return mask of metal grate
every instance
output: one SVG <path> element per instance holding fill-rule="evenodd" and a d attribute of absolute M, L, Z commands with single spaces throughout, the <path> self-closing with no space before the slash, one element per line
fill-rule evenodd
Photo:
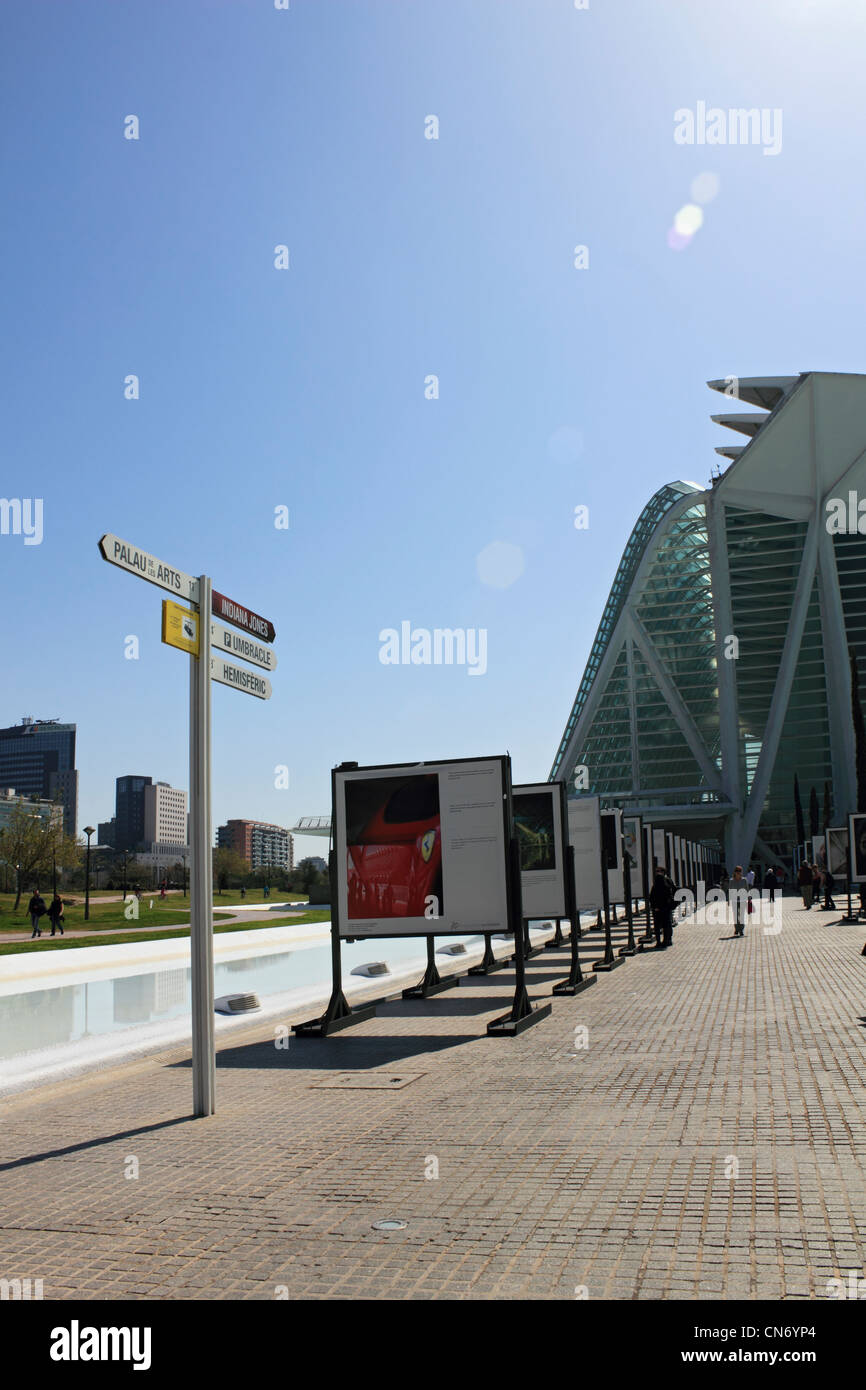
<path fill-rule="evenodd" d="M 410 1073 L 402 1072 L 398 1074 L 377 1072 L 364 1073 L 360 1072 L 344 1072 L 327 1077 L 323 1080 L 311 1083 L 312 1088 L 334 1089 L 391 1090 L 403 1089 L 421 1077 L 426 1073 Z"/>

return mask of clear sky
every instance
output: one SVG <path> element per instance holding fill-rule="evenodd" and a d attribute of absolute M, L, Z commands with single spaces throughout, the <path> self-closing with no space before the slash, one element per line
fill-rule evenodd
<path fill-rule="evenodd" d="M 4 214 L 0 226 L 3 496 L 44 499 L 43 543 L 0 535 L 3 676 L 0 724 L 29 715 L 77 722 L 81 825 L 112 815 L 115 776 L 138 772 L 188 788 L 188 658 L 160 643 L 160 591 L 102 562 L 96 540 L 112 531 L 273 619 L 279 663 L 268 704 L 218 686 L 214 693 L 214 825 L 233 815 L 291 824 L 300 814 L 329 812 L 331 765 L 511 753 L 516 781 L 547 777 L 621 552 L 641 508 L 659 486 L 678 477 L 706 483 L 717 443 L 736 442 L 708 420 L 724 403 L 703 382 L 728 375 L 866 370 L 863 134 L 866 9 L 861 0 L 591 0 L 586 10 L 564 0 L 295 0 L 283 11 L 270 0 L 5 0 L 0 10 Z M 406 621 L 416 628 L 486 629 L 487 667 L 381 664 L 379 631 Z M 781 111 L 781 150 L 765 155 L 763 144 L 678 144 L 674 113 L 699 106 Z M 671 249 L 668 230 L 698 189 L 704 224 L 681 249 Z M 124 399 L 127 375 L 140 377 L 140 399 Z M 589 247 L 589 267 L 575 269 L 574 246 Z M 290 508 L 288 531 L 272 524 L 279 505 Z M 289 767 L 289 789 L 274 787 L 276 766 Z M 578 505 L 589 507 L 589 529 L 573 527 Z M 139 140 L 124 138 L 127 116 L 139 118 Z M 289 270 L 274 267 L 279 244 L 289 246 Z M 429 375 L 439 377 L 439 399 L 424 398 Z M 124 657 L 127 636 L 140 641 L 138 660 Z"/>

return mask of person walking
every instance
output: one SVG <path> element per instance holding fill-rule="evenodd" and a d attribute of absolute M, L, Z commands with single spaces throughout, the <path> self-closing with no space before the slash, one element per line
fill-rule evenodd
<path fill-rule="evenodd" d="M 736 865 L 729 883 L 729 899 L 734 911 L 735 936 L 743 937 L 745 928 L 745 904 L 748 900 L 748 885 L 743 876 L 742 866 Z"/>
<path fill-rule="evenodd" d="M 805 910 L 809 910 L 812 904 L 813 879 L 811 867 L 804 861 L 799 868 L 797 878 L 798 887 L 801 893 Z"/>
<path fill-rule="evenodd" d="M 28 904 L 27 910 L 30 916 L 32 928 L 31 940 L 42 935 L 41 926 L 41 917 L 45 915 L 46 911 L 46 905 L 37 888 L 35 888 Z"/>
<path fill-rule="evenodd" d="M 824 870 L 823 877 L 824 899 L 823 910 L 837 910 L 832 896 L 835 883 L 835 879 L 829 867 Z"/>
<path fill-rule="evenodd" d="M 750 866 L 746 876 L 746 883 L 748 888 L 750 889 L 754 886 L 755 880 L 755 872 L 754 868 Z"/>
<path fill-rule="evenodd" d="M 55 893 L 47 910 L 47 914 L 51 925 L 51 930 L 50 934 L 53 938 L 58 927 L 60 935 L 64 936 L 64 906 L 62 898 L 56 893 Z"/>
<path fill-rule="evenodd" d="M 656 949 L 664 949 L 672 944 L 672 931 L 673 927 L 672 916 L 675 901 L 673 885 L 664 868 L 658 867 L 655 872 L 653 886 L 650 892 L 650 904 L 656 941 Z"/>
<path fill-rule="evenodd" d="M 777 887 L 777 879 L 776 872 L 772 866 L 767 869 L 763 884 L 764 890 L 768 892 L 770 901 L 774 901 Z"/>
<path fill-rule="evenodd" d="M 811 866 L 813 881 L 813 905 L 818 907 L 822 889 L 822 872 L 817 863 Z"/>
<path fill-rule="evenodd" d="M 246 892 L 246 888 L 242 885 L 240 889 L 240 896 L 242 901 L 245 900 Z"/>

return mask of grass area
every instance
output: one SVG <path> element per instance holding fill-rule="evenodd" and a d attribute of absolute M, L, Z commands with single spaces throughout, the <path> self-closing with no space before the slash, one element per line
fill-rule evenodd
<path fill-rule="evenodd" d="M 147 932 L 99 930 L 92 935 L 72 939 L 58 936 L 31 942 L 29 938 L 19 943 L 0 943 L 0 955 L 19 954 L 36 950 L 61 950 L 87 946 L 118 945 L 149 940 L 166 940 L 189 936 L 189 926 L 159 932 Z M 330 919 L 330 910 L 324 909 L 265 922 L 259 925 L 250 922 L 214 923 L 214 934 L 266 929 L 276 926 L 322 922 Z"/>
<path fill-rule="evenodd" d="M 130 930 L 135 920 L 124 917 L 124 904 L 120 902 L 105 903 L 91 899 L 89 920 L 85 922 L 83 900 L 73 906 L 65 905 L 64 929 L 85 929 L 96 932 L 114 928 Z M 163 925 L 175 926 L 189 917 L 189 905 L 182 900 L 175 903 L 169 900 L 161 903 L 158 894 L 152 897 L 144 896 L 138 906 L 138 924 L 153 926 Z M 0 933 L 21 931 L 29 936 L 32 929 L 29 916 L 26 911 L 27 902 L 23 898 L 18 913 L 13 915 L 11 905 L 8 910 L 0 903 Z M 43 935 L 51 930 L 50 922 L 46 914 L 41 920 Z M 130 896 L 127 900 L 126 908 L 136 900 Z M 149 907 L 151 900 L 155 906 Z"/>
<path fill-rule="evenodd" d="M 263 902 L 295 902 L 304 903 L 308 902 L 308 895 L 291 891 L 282 892 L 272 886 L 269 899 L 265 899 L 262 888 L 247 889 L 245 899 L 241 898 L 240 889 L 228 889 L 221 894 L 214 888 L 214 906 L 247 906 L 259 904 Z"/>

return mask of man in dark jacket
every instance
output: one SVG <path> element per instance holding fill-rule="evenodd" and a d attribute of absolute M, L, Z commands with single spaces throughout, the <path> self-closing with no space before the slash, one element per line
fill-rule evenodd
<path fill-rule="evenodd" d="M 38 889 L 34 889 L 33 894 L 28 904 L 27 910 L 30 916 L 32 927 L 31 939 L 42 936 L 40 923 L 40 919 L 46 912 L 46 906 L 44 900 L 40 895 Z"/>
<path fill-rule="evenodd" d="M 653 886 L 650 892 L 650 904 L 657 949 L 664 949 L 672 944 L 672 916 L 675 900 L 673 884 L 663 868 L 659 866 L 655 872 Z"/>

